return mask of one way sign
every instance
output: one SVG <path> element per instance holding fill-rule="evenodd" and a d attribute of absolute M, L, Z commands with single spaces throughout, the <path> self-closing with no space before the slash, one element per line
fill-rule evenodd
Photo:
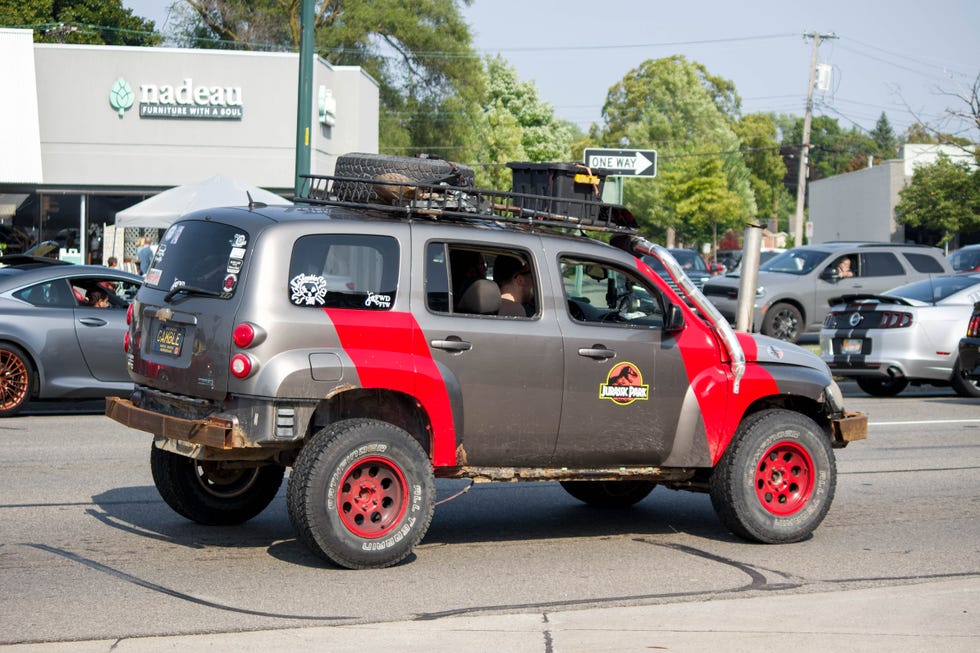
<path fill-rule="evenodd" d="M 611 176 L 655 177 L 657 170 L 657 153 L 653 150 L 615 149 L 587 148 L 584 152 L 584 161 L 588 167 L 605 169 Z"/>

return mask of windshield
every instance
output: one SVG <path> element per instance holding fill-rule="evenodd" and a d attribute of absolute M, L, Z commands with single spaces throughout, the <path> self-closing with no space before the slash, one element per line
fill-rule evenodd
<path fill-rule="evenodd" d="M 213 294 L 225 299 L 233 296 L 249 242 L 248 234 L 236 227 L 209 221 L 184 221 L 172 225 L 163 236 L 145 278 L 145 285 L 168 291 L 181 287 L 187 287 L 201 294 Z"/>
<path fill-rule="evenodd" d="M 685 271 L 692 270 L 707 271 L 707 267 L 703 259 L 695 251 L 684 249 L 669 249 L 672 255 Z"/>
<path fill-rule="evenodd" d="M 890 296 L 930 303 L 941 301 L 960 291 L 973 286 L 980 288 L 980 275 L 954 275 L 921 280 L 895 288 L 885 293 Z"/>
<path fill-rule="evenodd" d="M 805 248 L 794 248 L 780 254 L 760 266 L 760 271 L 787 273 L 801 276 L 809 273 L 831 255 L 829 253 Z"/>

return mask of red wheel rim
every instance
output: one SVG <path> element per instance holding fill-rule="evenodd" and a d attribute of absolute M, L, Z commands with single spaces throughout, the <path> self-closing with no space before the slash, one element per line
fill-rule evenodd
<path fill-rule="evenodd" d="M 406 510 L 408 493 L 405 478 L 399 467 L 386 458 L 370 457 L 359 461 L 345 471 L 338 493 L 338 513 L 345 526 L 356 536 L 366 538 L 377 538 L 385 535 L 399 524 Z"/>
<path fill-rule="evenodd" d="M 25 397 L 28 390 L 29 373 L 25 363 L 20 357 L 10 351 L 2 350 L 0 354 L 0 410 L 8 410 L 20 404 Z"/>
<path fill-rule="evenodd" d="M 756 468 L 754 480 L 757 497 L 764 508 L 774 515 L 781 516 L 791 515 L 801 509 L 811 497 L 814 486 L 814 466 L 808 451 L 796 442 L 784 441 L 771 446 L 760 459 Z"/>

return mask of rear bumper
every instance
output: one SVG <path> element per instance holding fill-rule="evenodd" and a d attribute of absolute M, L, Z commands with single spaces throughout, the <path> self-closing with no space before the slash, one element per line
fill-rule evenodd
<path fill-rule="evenodd" d="M 200 419 L 185 419 L 167 415 L 135 406 L 129 399 L 118 397 L 106 397 L 106 416 L 128 427 L 148 432 L 166 439 L 178 440 L 213 448 L 226 450 L 248 447 L 247 441 L 236 419 L 226 419 L 211 417 Z"/>
<path fill-rule="evenodd" d="M 867 431 L 868 419 L 866 414 L 857 412 L 851 413 L 845 413 L 842 417 L 831 420 L 831 425 L 833 436 L 833 446 L 837 448 L 844 447 L 850 442 L 867 438 Z"/>

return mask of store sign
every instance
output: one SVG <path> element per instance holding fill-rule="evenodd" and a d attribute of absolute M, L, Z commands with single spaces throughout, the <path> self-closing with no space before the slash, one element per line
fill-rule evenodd
<path fill-rule="evenodd" d="M 158 119 L 241 120 L 243 116 L 242 87 L 195 85 L 191 78 L 185 78 L 182 84 L 175 86 L 171 85 L 141 84 L 139 88 L 139 114 L 140 118 Z M 121 117 L 133 106 L 136 95 L 128 83 L 121 77 L 114 82 L 109 95 L 110 105 Z"/>

